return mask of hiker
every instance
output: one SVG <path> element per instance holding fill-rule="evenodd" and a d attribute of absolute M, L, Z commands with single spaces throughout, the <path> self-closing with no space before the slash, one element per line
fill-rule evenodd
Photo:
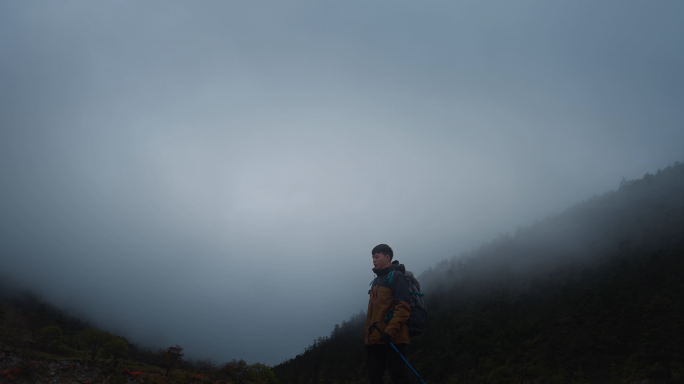
<path fill-rule="evenodd" d="M 385 371 L 387 369 L 394 384 L 412 383 L 405 371 L 405 363 L 398 351 L 403 355 L 406 347 L 409 343 L 409 330 L 407 324 L 411 310 L 409 296 L 409 289 L 403 275 L 405 271 L 404 266 L 397 261 L 392 261 L 393 255 L 392 249 L 387 244 L 380 244 L 372 249 L 373 271 L 378 277 L 372 281 L 366 323 L 366 334 L 365 341 L 367 356 L 368 377 L 371 384 L 382 384 Z M 397 351 L 392 348 L 390 341 L 396 347 Z"/>

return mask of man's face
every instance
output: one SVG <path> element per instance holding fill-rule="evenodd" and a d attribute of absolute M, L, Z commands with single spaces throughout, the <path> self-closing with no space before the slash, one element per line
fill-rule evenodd
<path fill-rule="evenodd" d="M 382 254 L 384 253 L 376 253 L 372 255 L 373 264 L 376 269 L 382 268 L 390 262 L 390 257 L 387 255 Z"/>

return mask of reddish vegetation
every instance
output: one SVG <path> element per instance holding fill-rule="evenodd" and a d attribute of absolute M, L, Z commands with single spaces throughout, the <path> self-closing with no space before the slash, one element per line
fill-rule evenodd
<path fill-rule="evenodd" d="M 142 377 L 151 376 L 160 381 L 164 383 L 168 383 L 168 377 L 162 376 L 158 374 L 149 374 L 143 371 L 135 370 L 132 371 L 128 369 L 123 369 L 123 373 L 129 376 L 133 379 L 138 379 L 136 378 Z"/>
<path fill-rule="evenodd" d="M 17 373 L 21 373 L 20 369 L 16 367 L 13 367 L 2 372 L 1 374 L 6 378 L 13 381 L 14 379 L 15 381 L 14 375 L 13 377 L 12 372 Z"/>
<path fill-rule="evenodd" d="M 128 375 L 132 377 L 132 378 L 136 378 L 140 376 L 144 376 L 148 374 L 142 371 L 136 371 L 138 370 L 131 371 L 127 369 L 124 369 L 123 372 Z"/>

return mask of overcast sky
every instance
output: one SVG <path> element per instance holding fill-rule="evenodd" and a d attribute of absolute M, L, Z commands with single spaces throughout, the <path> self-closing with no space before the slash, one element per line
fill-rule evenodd
<path fill-rule="evenodd" d="M 333 326 L 367 306 L 367 284 L 373 279 L 370 250 L 380 242 L 392 245 L 397 259 L 418 273 L 481 242 L 618 187 L 621 178 L 634 179 L 684 159 L 684 2 L 676 1 L 343 1 L 202 1 L 1 1 L 0 13 L 0 272 L 57 304 L 79 311 L 106 328 L 146 345 L 185 347 L 186 356 L 276 364 L 301 352 L 315 338 L 329 334 Z"/>

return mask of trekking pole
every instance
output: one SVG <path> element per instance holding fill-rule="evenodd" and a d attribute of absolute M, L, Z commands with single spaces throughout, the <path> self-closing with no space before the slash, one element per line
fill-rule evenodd
<path fill-rule="evenodd" d="M 388 342 L 396 352 L 413 372 L 423 384 L 426 384 L 415 370 L 408 362 L 405 358 L 398 350 L 392 342 L 390 342 L 392 341 Z M 372 324 L 369 328 L 373 327 L 373 331 L 377 328 L 379 332 L 383 332 L 378 329 L 377 325 L 377 322 Z"/>

